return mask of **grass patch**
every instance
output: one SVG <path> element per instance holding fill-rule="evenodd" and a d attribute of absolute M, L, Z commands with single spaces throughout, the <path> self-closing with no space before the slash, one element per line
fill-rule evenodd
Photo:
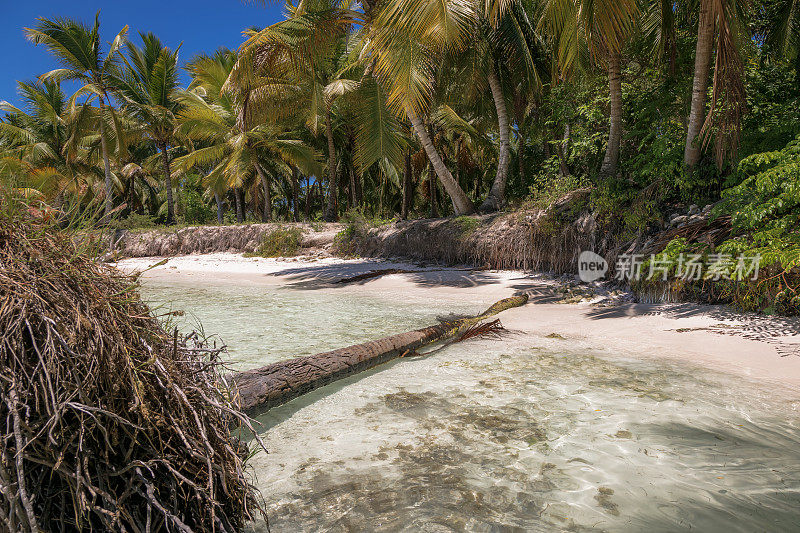
<path fill-rule="evenodd" d="M 455 218 L 452 222 L 454 224 L 458 227 L 461 233 L 461 238 L 464 239 L 469 237 L 477 230 L 481 223 L 477 218 L 466 215 L 462 215 Z"/>
<path fill-rule="evenodd" d="M 247 257 L 287 257 L 297 255 L 303 233 L 301 229 L 293 227 L 280 227 L 264 235 L 261 243 L 253 253 L 244 254 Z"/>

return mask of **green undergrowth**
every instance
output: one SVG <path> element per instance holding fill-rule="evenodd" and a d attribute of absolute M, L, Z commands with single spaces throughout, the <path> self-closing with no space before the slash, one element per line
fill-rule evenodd
<path fill-rule="evenodd" d="M 466 215 L 462 215 L 453 219 L 451 223 L 457 227 L 460 233 L 459 237 L 463 240 L 468 238 L 474 234 L 481 225 L 481 221 L 475 217 Z"/>
<path fill-rule="evenodd" d="M 340 219 L 341 223 L 345 224 L 345 228 L 338 233 L 334 239 L 332 250 L 334 254 L 344 257 L 356 257 L 359 242 L 363 240 L 371 229 L 390 224 L 393 220 L 376 217 L 368 218 L 361 210 L 355 209 L 350 209 L 344 213 Z"/>
<path fill-rule="evenodd" d="M 738 166 L 735 178 L 738 184 L 723 191 L 721 204 L 714 209 L 713 217 L 730 216 L 732 229 L 730 237 L 714 248 L 702 243 L 689 243 L 684 239 L 672 240 L 663 252 L 673 262 L 682 254 L 699 254 L 706 263 L 724 256 L 733 266 L 719 280 L 707 275 L 702 279 L 687 281 L 680 280 L 670 281 L 670 293 L 688 299 L 730 304 L 742 310 L 784 315 L 800 315 L 800 136 L 779 150 L 754 154 L 743 159 Z M 739 256 L 751 258 L 760 257 L 758 276 L 737 274 L 735 267 Z M 647 290 L 663 282 L 647 280 L 640 283 L 639 290 Z"/>
<path fill-rule="evenodd" d="M 254 252 L 245 254 L 246 257 L 288 257 L 297 255 L 303 235 L 301 228 L 281 226 L 274 230 L 263 235 L 261 242 Z"/>

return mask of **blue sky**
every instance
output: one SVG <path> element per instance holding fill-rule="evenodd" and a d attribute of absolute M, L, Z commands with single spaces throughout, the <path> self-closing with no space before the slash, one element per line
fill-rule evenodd
<path fill-rule="evenodd" d="M 198 52 L 212 52 L 220 47 L 237 48 L 243 41 L 241 31 L 250 26 L 266 26 L 282 19 L 282 4 L 278 2 L 261 3 L 244 0 L 105 0 L 0 0 L 0 73 L 0 99 L 19 104 L 15 81 L 33 78 L 58 66 L 43 46 L 34 46 L 24 38 L 23 28 L 33 25 L 37 17 L 70 17 L 92 24 L 97 10 L 101 9 L 101 34 L 104 42 L 110 41 L 125 24 L 129 26 L 129 37 L 138 42 L 138 32 L 154 32 L 168 46 L 173 48 L 182 43 L 179 59 L 182 65 Z M 188 75 L 182 71 L 182 84 L 188 84 Z M 67 93 L 75 88 L 64 86 Z"/>

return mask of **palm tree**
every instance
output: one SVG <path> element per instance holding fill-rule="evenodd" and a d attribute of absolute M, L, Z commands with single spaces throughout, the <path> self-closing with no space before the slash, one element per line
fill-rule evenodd
<path fill-rule="evenodd" d="M 609 83 L 610 111 L 609 134 L 605 155 L 600 170 L 600 175 L 609 176 L 615 174 L 617 169 L 622 131 L 622 91 L 621 80 L 622 48 L 633 29 L 639 12 L 637 3 L 633 0 L 546 0 L 540 23 L 547 31 L 553 41 L 553 51 L 561 72 L 554 71 L 554 76 L 567 77 L 573 72 L 585 51 L 591 60 L 606 67 Z"/>
<path fill-rule="evenodd" d="M 690 171 L 700 159 L 702 144 L 700 140 L 704 131 L 710 131 L 712 123 L 716 123 L 716 150 L 717 162 L 720 166 L 728 149 L 735 150 L 738 140 L 741 115 L 745 105 L 744 68 L 739 52 L 744 31 L 740 23 L 744 16 L 742 3 L 735 0 L 700 0 L 692 96 L 684 153 L 684 164 Z M 711 106 L 707 113 L 706 109 L 711 57 L 715 48 L 716 52 Z M 720 100 L 725 100 L 724 112 L 718 115 L 715 111 Z"/>
<path fill-rule="evenodd" d="M 114 87 L 114 76 L 119 60 L 119 52 L 128 30 L 127 25 L 119 32 L 111 43 L 108 53 L 103 56 L 99 32 L 100 23 L 98 10 L 92 29 L 80 22 L 65 18 L 54 19 L 38 18 L 34 28 L 26 28 L 25 32 L 29 40 L 36 44 L 44 44 L 63 67 L 44 74 L 40 79 L 65 80 L 76 80 L 83 84 L 79 94 L 88 94 L 98 99 L 101 114 L 100 127 L 100 137 L 105 179 L 105 212 L 108 217 L 113 207 L 113 186 L 106 140 L 106 103 L 109 99 L 109 93 Z"/>
<path fill-rule="evenodd" d="M 151 33 L 139 33 L 144 46 L 140 47 L 131 42 L 126 43 L 128 57 L 124 59 L 126 67 L 116 80 L 117 89 L 124 106 L 130 115 L 139 121 L 146 133 L 161 153 L 167 197 L 167 224 L 175 224 L 175 215 L 172 188 L 172 178 L 169 148 L 173 146 L 175 130 L 177 124 L 176 116 L 182 107 L 177 97 L 178 89 L 177 59 L 178 50 L 173 51 L 163 45 L 159 39 Z"/>
<path fill-rule="evenodd" d="M 328 196 L 324 219 L 331 221 L 336 218 L 336 196 L 338 185 L 337 157 L 334 136 L 334 120 L 337 113 L 336 105 L 339 98 L 356 88 L 358 83 L 341 75 L 341 59 L 346 56 L 346 39 L 353 20 L 337 2 L 328 0 L 317 0 L 290 7 L 288 19 L 263 29 L 249 31 L 249 38 L 241 47 L 238 59 L 225 88 L 247 97 L 247 103 L 241 106 L 242 113 L 270 114 L 274 122 L 288 114 L 303 116 L 309 129 L 316 134 L 322 130 L 327 141 L 328 161 Z"/>
<path fill-rule="evenodd" d="M 386 88 L 389 106 L 396 113 L 405 115 L 411 125 L 431 163 L 436 174 L 452 201 L 454 212 L 458 215 L 475 213 L 475 207 L 455 180 L 439 154 L 428 133 L 423 118 L 431 107 L 437 68 L 445 54 L 466 50 L 469 42 L 471 22 L 475 20 L 474 4 L 466 0 L 454 0 L 446 2 L 436 2 L 432 0 L 397 0 L 378 5 L 379 12 L 371 18 L 371 26 L 364 31 L 366 57 L 371 61 L 368 68 Z"/>
<path fill-rule="evenodd" d="M 39 190 L 46 198 L 55 200 L 56 206 L 60 206 L 65 194 L 69 192 L 74 194 L 90 190 L 96 181 L 97 168 L 91 163 L 88 149 L 81 131 L 88 129 L 87 124 L 96 124 L 95 116 L 84 111 L 91 106 L 72 106 L 56 81 L 46 80 L 42 82 L 18 82 L 19 92 L 25 104 L 25 111 L 5 102 L 0 102 L 0 109 L 8 114 L 0 123 L 0 155 L 4 158 L 1 172 L 6 178 L 23 179 L 18 185 Z"/>
<path fill-rule="evenodd" d="M 474 43 L 470 50 L 478 64 L 471 68 L 472 73 L 483 73 L 488 83 L 498 119 L 498 155 L 497 172 L 489 193 L 479 209 L 484 212 L 495 211 L 503 207 L 506 202 L 505 192 L 511 155 L 510 150 L 510 139 L 511 123 L 506 102 L 506 97 L 500 77 L 513 82 L 517 90 L 530 94 L 539 89 L 541 84 L 539 72 L 541 68 L 537 46 L 538 37 L 520 0 L 510 2 L 501 2 L 495 1 L 481 4 L 482 9 L 476 11 L 478 16 L 477 23 L 479 39 L 484 43 Z"/>
<path fill-rule="evenodd" d="M 259 178 L 264 194 L 263 217 L 267 222 L 272 219 L 271 177 L 265 170 L 270 167 L 291 174 L 291 166 L 312 174 L 318 170 L 317 153 L 301 141 L 291 138 L 272 124 L 253 124 L 252 114 L 239 108 L 236 101 L 247 102 L 249 97 L 240 95 L 237 99 L 222 89 L 236 62 L 236 54 L 228 50 L 220 50 L 213 56 L 201 55 L 192 60 L 186 68 L 194 76 L 188 91 L 181 92 L 179 98 L 183 105 L 179 118 L 178 132 L 191 141 L 204 145 L 175 160 L 176 166 L 182 173 L 198 166 L 213 167 L 204 180 L 219 195 L 221 184 L 236 188 L 242 187 L 246 176 L 256 174 Z"/>

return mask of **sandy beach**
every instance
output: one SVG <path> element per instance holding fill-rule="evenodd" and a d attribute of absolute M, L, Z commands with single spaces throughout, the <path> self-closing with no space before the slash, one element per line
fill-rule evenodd
<path fill-rule="evenodd" d="M 800 322 L 795 319 L 768 317 L 737 313 L 723 307 L 692 304 L 657 304 L 617 303 L 600 287 L 583 287 L 588 296 L 578 303 L 567 303 L 558 282 L 542 276 L 516 271 L 488 271 L 415 265 L 401 262 L 309 257 L 281 259 L 246 258 L 238 254 L 221 253 L 175 257 L 143 274 L 144 279 L 285 286 L 305 290 L 332 288 L 363 291 L 389 299 L 402 299 L 411 294 L 441 301 L 474 302 L 476 312 L 502 298 L 522 292 L 530 294 L 530 302 L 523 307 L 504 312 L 500 317 L 505 327 L 517 334 L 500 342 L 522 342 L 525 337 L 545 338 L 554 344 L 568 343 L 571 348 L 602 349 L 609 354 L 620 353 L 685 361 L 786 388 L 790 392 L 800 390 Z M 343 279 L 374 270 L 389 268 L 416 270 L 412 273 L 393 274 L 353 283 L 336 283 Z M 116 267 L 128 272 L 144 270 L 159 262 L 161 258 L 140 258 L 122 260 Z"/>

